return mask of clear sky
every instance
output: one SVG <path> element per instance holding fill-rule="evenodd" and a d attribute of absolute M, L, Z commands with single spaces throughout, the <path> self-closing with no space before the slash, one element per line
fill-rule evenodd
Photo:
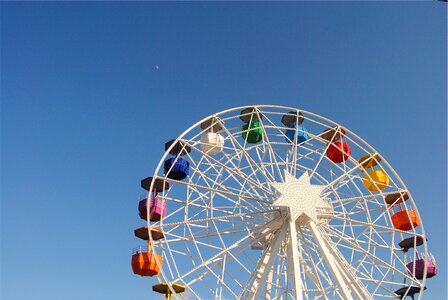
<path fill-rule="evenodd" d="M 447 56 L 447 6 L 444 2 L 429 1 L 425 2 L 391 2 L 185 3 L 134 2 L 130 3 L 79 2 L 1 3 L 1 221 L 0 299 L 156 299 L 150 290 L 155 280 L 132 275 L 130 249 L 142 243 L 133 236 L 133 229 L 143 225 L 137 214 L 140 179 L 152 174 L 164 152 L 163 143 L 176 137 L 199 119 L 227 108 L 251 104 L 275 104 L 301 108 L 329 118 L 351 129 L 378 150 L 393 166 L 413 194 L 429 238 L 430 251 L 439 259 L 440 275 L 428 281 L 427 299 L 447 299 L 447 293 Z"/>

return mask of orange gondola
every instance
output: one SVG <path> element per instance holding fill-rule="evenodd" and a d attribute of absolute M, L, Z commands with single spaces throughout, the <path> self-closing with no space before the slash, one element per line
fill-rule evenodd
<path fill-rule="evenodd" d="M 402 204 L 409 199 L 409 194 L 405 191 L 399 191 L 401 192 L 396 192 L 388 194 L 384 197 L 384 199 L 387 205 L 391 206 L 391 205 L 395 207 L 398 206 L 400 211 L 396 212 L 391 216 L 391 220 L 393 225 L 396 229 L 407 231 L 413 229 L 419 225 L 419 219 L 417 214 L 415 210 L 403 209 Z"/>
<path fill-rule="evenodd" d="M 161 266 L 162 262 L 162 256 L 153 253 L 148 251 L 141 251 L 137 250 L 132 256 L 132 260 L 131 264 L 134 274 L 142 276 L 152 276 L 160 274 L 160 269 L 157 263 L 157 260 Z"/>
<path fill-rule="evenodd" d="M 418 226 L 419 224 L 419 219 L 417 214 L 415 210 L 402 210 L 392 215 L 391 219 L 393 224 L 395 228 L 406 231 L 410 230 Z"/>

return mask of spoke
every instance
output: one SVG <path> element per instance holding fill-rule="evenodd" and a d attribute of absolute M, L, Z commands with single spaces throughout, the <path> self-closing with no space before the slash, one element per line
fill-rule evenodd
<path fill-rule="evenodd" d="M 251 200 L 268 204 L 270 204 L 270 202 L 268 201 L 262 200 L 258 198 L 249 197 L 241 195 L 228 191 L 224 190 L 220 190 L 213 188 L 211 188 L 195 184 L 183 182 L 181 181 L 170 179 L 169 181 L 172 183 L 177 183 L 175 184 L 183 185 L 188 187 L 192 187 L 209 191 L 221 194 L 232 196 L 236 198 L 240 198 L 244 199 Z M 155 177 L 157 178 L 166 179 L 163 177 Z"/>
<path fill-rule="evenodd" d="M 164 228 L 166 227 L 182 225 L 198 223 L 210 221 L 224 220 L 236 218 L 241 218 L 243 219 L 249 216 L 253 215 L 266 214 L 264 213 L 279 211 L 276 209 L 272 209 L 274 210 L 263 211 L 251 213 L 246 213 L 236 214 L 218 217 L 211 218 L 207 218 L 195 220 L 184 221 L 169 223 L 160 223 L 160 227 Z"/>
<path fill-rule="evenodd" d="M 247 159 L 250 164 L 251 167 L 255 166 L 258 171 L 259 171 L 260 175 L 262 175 L 266 181 L 266 182 L 270 183 L 272 181 L 271 179 L 267 177 L 266 173 L 258 167 L 258 163 L 255 161 L 253 159 L 246 151 L 244 146 L 242 146 L 230 132 L 227 128 L 224 127 L 224 131 L 231 137 L 233 143 L 237 145 L 238 145 L 239 148 L 242 154 L 244 154 L 246 159 Z"/>
<path fill-rule="evenodd" d="M 275 152 L 272 147 L 271 142 L 270 144 L 268 133 L 261 118 L 260 117 L 260 122 L 264 135 L 263 144 L 268 146 L 269 152 L 270 161 L 273 162 L 276 167 L 278 173 L 281 179 L 282 178 L 283 174 L 283 173 L 280 169 L 277 161 L 275 156 L 276 156 Z M 257 112 L 258 116 L 260 116 L 258 110 Z"/>
<path fill-rule="evenodd" d="M 395 273 L 400 275 L 412 281 L 415 281 L 415 279 L 405 273 L 401 270 L 398 269 L 394 266 L 381 259 L 363 248 L 350 239 L 346 238 L 344 235 L 333 231 L 332 234 L 333 234 L 337 237 L 338 237 L 345 240 L 343 241 L 348 244 L 352 247 L 352 249 L 356 250 L 362 253 L 376 262 L 376 264 L 378 263 L 384 266 L 384 267 L 392 269 Z M 418 281 L 414 283 L 418 284 Z"/>
<path fill-rule="evenodd" d="M 204 152 L 199 148 L 192 144 L 189 144 L 192 148 L 198 152 L 209 161 L 211 166 L 217 165 L 225 169 L 229 174 L 233 175 L 232 177 L 238 182 L 235 176 L 238 176 L 238 178 L 247 183 L 253 188 L 255 188 L 259 189 L 265 193 L 265 194 L 273 196 L 274 195 L 270 192 L 272 191 L 266 190 L 263 186 L 262 187 L 258 181 L 258 183 L 250 181 L 246 174 L 239 172 L 235 165 L 232 166 L 235 168 L 230 168 L 225 164 L 224 164 L 217 160 L 213 157 Z M 230 164 L 233 160 L 227 160 Z"/>
<path fill-rule="evenodd" d="M 204 261 L 200 264 L 176 279 L 175 281 L 177 281 L 181 280 L 201 268 L 211 264 L 214 263 L 216 267 L 216 261 L 220 259 L 219 257 L 226 253 L 230 252 L 230 251 L 235 249 L 237 251 L 233 254 L 235 255 L 243 251 L 248 247 L 250 247 L 250 243 L 244 247 L 241 247 L 241 244 L 246 241 L 252 237 L 250 235 L 246 235 L 246 236 L 238 240 L 228 247 L 222 250 L 208 259 Z M 254 231 L 262 231 L 262 230 L 267 228 L 271 229 L 271 225 L 275 222 L 277 222 L 277 219 L 255 229 Z M 263 237 L 260 234 L 259 238 Z"/>
<path fill-rule="evenodd" d="M 329 187 L 332 186 L 336 183 L 340 181 L 351 174 L 353 172 L 359 170 L 359 166 L 356 165 L 356 166 L 350 169 L 343 174 L 338 177 L 326 185 Z"/>

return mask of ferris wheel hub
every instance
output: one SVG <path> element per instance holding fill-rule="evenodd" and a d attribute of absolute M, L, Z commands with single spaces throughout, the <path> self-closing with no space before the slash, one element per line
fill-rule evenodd
<path fill-rule="evenodd" d="M 318 212 L 322 209 L 331 209 L 330 205 L 322 199 L 320 195 L 325 188 L 323 185 L 315 185 L 311 184 L 308 172 L 303 173 L 298 179 L 285 170 L 285 182 L 275 182 L 270 184 L 281 194 L 274 202 L 274 206 L 288 207 L 291 219 L 291 220 L 300 223 L 308 222 L 309 219 L 317 223 L 318 221 Z"/>

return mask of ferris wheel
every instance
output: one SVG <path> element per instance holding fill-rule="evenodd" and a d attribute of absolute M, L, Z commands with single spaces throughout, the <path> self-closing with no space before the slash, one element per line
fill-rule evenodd
<path fill-rule="evenodd" d="M 148 246 L 133 249 L 132 264 L 134 273 L 144 276 L 156 276 L 158 283 L 153 282 L 153 290 L 176 299 L 401 299 L 408 297 L 421 299 L 426 286 L 426 279 L 438 274 L 434 257 L 427 250 L 427 240 L 420 216 L 410 193 L 391 166 L 376 150 L 347 128 L 318 115 L 295 108 L 267 105 L 258 105 L 230 109 L 211 115 L 193 125 L 178 137 L 166 143 L 165 151 L 152 177 L 142 180 L 141 185 L 147 192 L 139 203 L 140 217 L 147 221 L 147 225 L 135 230 L 135 235 L 148 242 Z"/>

